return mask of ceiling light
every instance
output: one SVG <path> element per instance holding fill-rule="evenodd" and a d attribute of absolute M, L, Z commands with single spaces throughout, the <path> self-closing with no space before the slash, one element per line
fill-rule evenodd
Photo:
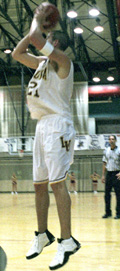
<path fill-rule="evenodd" d="M 93 9 L 89 10 L 89 14 L 94 17 L 99 15 L 100 13 L 98 9 L 96 8 L 91 8 Z"/>
<path fill-rule="evenodd" d="M 91 8 L 89 11 L 89 14 L 94 17 L 99 15 L 100 13 L 96 6 L 96 1 L 95 0 L 91 0 L 92 7 Z"/>
<path fill-rule="evenodd" d="M 72 10 L 71 10 L 67 12 L 67 16 L 70 18 L 76 18 L 78 15 L 76 11 Z"/>
<path fill-rule="evenodd" d="M 101 26 L 96 26 L 94 29 L 95 32 L 101 32 L 105 29 Z"/>
<path fill-rule="evenodd" d="M 114 77 L 112 76 L 108 76 L 107 79 L 109 81 L 114 81 Z"/>
<path fill-rule="evenodd" d="M 100 78 L 98 77 L 94 77 L 93 80 L 95 82 L 100 82 Z"/>
<path fill-rule="evenodd" d="M 75 33 L 78 34 L 79 34 L 83 33 L 83 29 L 79 27 L 76 27 L 74 30 Z"/>
<path fill-rule="evenodd" d="M 98 18 L 96 19 L 97 25 L 94 29 L 95 32 L 101 32 L 105 29 L 101 26 L 100 22 L 100 19 Z"/>
<path fill-rule="evenodd" d="M 5 48 L 4 53 L 9 54 L 12 52 L 10 49 L 6 49 Z"/>

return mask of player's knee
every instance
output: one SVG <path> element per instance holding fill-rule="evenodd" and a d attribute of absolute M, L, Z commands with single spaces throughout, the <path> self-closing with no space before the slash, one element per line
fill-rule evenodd
<path fill-rule="evenodd" d="M 35 193 L 42 193 L 48 190 L 48 184 L 46 183 L 44 184 L 34 184 Z"/>
<path fill-rule="evenodd" d="M 58 194 L 67 192 L 67 189 L 65 181 L 61 181 L 63 182 L 59 182 L 57 183 L 51 184 L 51 187 L 55 195 L 56 194 L 58 193 Z"/>

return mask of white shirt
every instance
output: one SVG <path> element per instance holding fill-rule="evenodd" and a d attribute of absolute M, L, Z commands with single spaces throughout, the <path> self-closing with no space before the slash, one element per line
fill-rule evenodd
<path fill-rule="evenodd" d="M 120 169 L 120 147 L 119 149 L 117 145 L 112 151 L 111 147 L 106 148 L 104 151 L 103 157 L 102 161 L 106 163 L 106 167 L 107 171 L 119 171 Z"/>
<path fill-rule="evenodd" d="M 28 88 L 28 92 L 27 97 L 28 107 L 32 118 L 40 120 L 43 116 L 47 116 L 53 114 L 58 114 L 63 116 L 66 118 L 71 119 L 70 106 L 70 100 L 72 95 L 73 87 L 73 65 L 71 61 L 71 65 L 70 70 L 68 77 L 64 79 L 59 78 L 57 74 L 50 63 L 48 57 L 47 59 L 42 61 L 39 65 L 37 69 L 29 83 Z"/>

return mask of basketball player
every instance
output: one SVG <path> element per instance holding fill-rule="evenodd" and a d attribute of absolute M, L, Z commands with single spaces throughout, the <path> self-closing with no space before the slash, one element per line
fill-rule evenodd
<path fill-rule="evenodd" d="M 12 182 L 12 190 L 11 194 L 17 194 L 17 179 L 15 174 L 14 172 L 11 178 Z"/>
<path fill-rule="evenodd" d="M 91 180 L 92 178 L 93 190 L 94 194 L 98 193 L 97 192 L 97 188 L 98 180 L 100 178 L 100 174 L 99 176 L 96 171 L 91 175 L 90 176 Z"/>
<path fill-rule="evenodd" d="M 73 83 L 73 64 L 63 52 L 68 47 L 68 42 L 65 35 L 59 31 L 51 32 L 48 36 L 46 41 L 43 37 L 42 32 L 45 32 L 44 28 L 46 24 L 46 18 L 48 14 L 46 12 L 43 4 L 39 10 L 39 14 L 35 14 L 32 23 L 29 33 L 19 42 L 12 54 L 16 60 L 33 69 L 37 69 L 29 83 L 28 88 L 27 100 L 29 109 L 31 114 L 31 117 L 38 120 L 36 128 L 33 153 L 33 175 L 36 198 L 36 207 L 38 226 L 38 230 L 35 234 L 35 237 L 33 245 L 28 252 L 26 258 L 29 259 L 36 257 L 41 253 L 44 247 L 49 245 L 53 242 L 55 238 L 48 230 L 48 210 L 49 206 L 48 179 L 55 196 L 60 223 L 61 231 L 61 237 L 58 241 L 58 250 L 56 255 L 49 267 L 52 270 L 56 269 L 64 265 L 68 260 L 70 255 L 76 252 L 80 247 L 80 243 L 71 236 L 71 202 L 69 194 L 67 190 L 65 181 L 69 167 L 72 162 L 75 132 L 74 130 L 70 112 L 69 104 L 72 93 Z M 37 57 L 28 53 L 27 49 L 31 42 L 44 56 Z"/>
<path fill-rule="evenodd" d="M 120 219 L 120 183 L 119 179 L 120 171 L 120 149 L 116 144 L 117 139 L 115 135 L 110 135 L 109 137 L 109 141 L 110 147 L 109 147 L 104 150 L 103 159 L 102 158 L 103 163 L 103 167 L 102 182 L 105 183 L 105 194 L 104 198 L 105 202 L 105 214 L 101 217 L 104 219 L 106 219 L 112 216 L 111 203 L 111 194 L 112 188 L 114 188 L 116 199 L 116 217 L 115 215 L 114 219 Z"/>
<path fill-rule="evenodd" d="M 76 187 L 76 178 L 74 173 L 73 170 L 69 176 L 70 180 L 69 192 L 73 191 L 72 190 L 73 188 L 74 193 L 77 194 Z"/>

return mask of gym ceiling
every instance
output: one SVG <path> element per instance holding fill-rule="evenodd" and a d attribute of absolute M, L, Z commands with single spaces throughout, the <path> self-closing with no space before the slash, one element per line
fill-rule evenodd
<path fill-rule="evenodd" d="M 52 0 L 54 1 L 49 1 L 57 6 L 60 12 L 61 19 L 57 28 L 63 30 L 69 37 L 69 47 L 66 51 L 66 54 L 74 61 L 75 75 L 75 81 L 88 81 L 88 85 L 94 85 L 93 77 L 99 77 L 100 81 L 96 84 L 110 84 L 112 83 L 106 79 L 109 75 L 115 78 L 113 79 L 112 84 L 120 84 L 120 9 L 120 0 L 82 0 L 78 1 L 72 0 Z M 0 0 L 0 69 L 1 75 L 0 84 L 2 85 L 7 84 L 3 74 L 11 76 L 20 76 L 21 72 L 21 65 L 12 59 L 11 53 L 7 54 L 4 52 L 7 49 L 13 50 L 19 40 L 27 34 L 29 30 L 35 9 L 43 1 L 39 0 Z M 89 14 L 90 9 L 94 7 L 99 10 L 99 15 L 94 17 Z M 71 10 L 77 11 L 77 17 L 71 19 L 67 16 L 67 12 Z M 30 52 L 39 55 L 38 51 L 31 45 L 29 48 Z M 102 32 L 95 32 L 94 28 L 99 25 L 104 28 Z M 74 32 L 75 27 L 82 29 L 82 34 L 78 34 Z M 28 69 L 24 68 L 25 77 L 32 72 Z"/>

